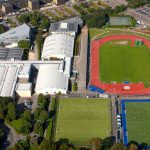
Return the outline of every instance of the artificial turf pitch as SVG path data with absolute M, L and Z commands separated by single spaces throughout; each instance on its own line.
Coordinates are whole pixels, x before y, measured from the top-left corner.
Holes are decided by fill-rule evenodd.
M 145 46 L 146 45 L 140 46 L 131 46 L 129 41 L 128 45 L 114 44 L 114 42 L 109 42 L 104 44 L 100 47 L 100 66 L 100 80 L 103 82 L 110 83 L 113 81 L 120 83 L 125 81 L 129 81 L 135 83 L 142 81 L 145 85 L 149 86 L 150 84 L 150 49 Z
M 139 143 L 140 144 L 145 143 L 145 144 L 150 146 L 150 110 L 150 102 L 125 102 L 126 112 L 127 131 L 128 133 L 128 142 L 133 141 L 135 141 Z
M 58 106 L 56 127 L 55 136 L 55 140 L 57 141 L 62 138 L 64 138 L 68 139 L 71 143 L 78 145 L 88 145 L 89 142 L 91 138 L 100 138 L 105 139 L 105 138 L 110 136 L 111 129 L 110 108 L 110 100 L 108 99 L 61 99 Z

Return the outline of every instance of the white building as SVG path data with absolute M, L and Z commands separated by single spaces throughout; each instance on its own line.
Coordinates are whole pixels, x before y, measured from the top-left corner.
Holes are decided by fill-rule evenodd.
M 66 57 L 71 57 L 73 56 L 74 42 L 74 37 L 70 35 L 66 34 L 64 34 L 58 33 L 60 34 L 55 34 L 48 36 L 45 40 L 42 53 L 42 59 L 44 60 L 48 60 L 52 58 L 64 59 Z
M 31 97 L 32 84 L 27 81 L 29 81 L 31 66 L 31 64 L 26 64 L 26 65 L 13 62 L 10 61 L 10 63 L 6 61 L 6 63 L 4 62 L 0 62 L 0 96 L 5 97 L 14 97 L 15 95 L 15 89 L 19 96 Z M 21 82 L 18 85 L 17 84 L 17 82 Z M 17 89 L 16 86 L 16 84 L 17 85 Z
M 44 65 L 40 65 L 39 71 L 38 74 L 37 81 L 35 89 L 35 91 L 38 95 L 39 94 L 41 93 L 45 95 L 48 94 L 54 94 L 60 92 L 63 94 L 66 94 L 68 90 L 68 86 L 69 78 L 68 76 L 64 74 L 64 64 L 62 63 L 58 64 L 53 64 L 47 65 L 49 64 Z
M 17 75 L 19 70 L 18 66 L 14 65 L 0 65 L 0 96 L 7 97 L 13 97 L 14 95 L 15 88 L 17 80 Z
M 19 78 L 24 78 L 29 79 L 31 70 L 31 64 L 27 64 L 22 66 L 21 65 L 18 75 Z
M 30 83 L 18 83 L 16 86 L 16 90 L 17 94 L 21 97 L 26 97 L 27 98 L 31 97 L 32 91 L 32 84 Z

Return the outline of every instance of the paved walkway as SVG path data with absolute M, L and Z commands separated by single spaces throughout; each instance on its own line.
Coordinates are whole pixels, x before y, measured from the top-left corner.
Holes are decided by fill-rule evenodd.
M 88 43 L 88 29 L 86 25 L 85 27 L 83 27 L 81 35 L 81 48 L 79 62 L 80 66 L 79 64 L 79 76 L 78 87 L 78 91 L 84 91 L 86 90 L 86 86 L 87 82 L 86 84 L 87 76 L 87 59 Z
M 111 101 L 111 113 L 112 127 L 112 136 L 117 138 L 117 133 L 116 124 L 117 126 L 116 117 L 116 102 L 115 98 L 112 98 Z
M 10 130 L 10 135 L 9 133 L 8 138 L 10 142 L 10 143 L 9 147 L 13 147 L 15 143 L 16 143 L 20 140 L 24 139 L 26 137 L 20 134 L 17 134 L 15 130 L 11 125 L 7 124 L 6 125 Z

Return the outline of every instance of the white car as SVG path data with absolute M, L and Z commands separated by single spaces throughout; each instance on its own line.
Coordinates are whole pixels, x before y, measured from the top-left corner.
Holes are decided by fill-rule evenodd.
M 117 118 L 117 122 L 121 122 L 121 119 L 119 118 Z
M 117 114 L 116 118 L 121 118 L 121 115 L 119 114 Z

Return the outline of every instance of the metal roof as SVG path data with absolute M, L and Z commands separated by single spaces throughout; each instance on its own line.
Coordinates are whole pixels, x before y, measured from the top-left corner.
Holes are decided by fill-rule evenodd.
M 50 65 L 41 65 L 39 69 L 38 76 L 35 89 L 36 92 L 41 90 L 46 89 L 55 88 L 65 90 L 67 91 L 68 87 L 68 79 L 70 79 L 66 76 L 60 71 L 59 70 L 59 65 L 61 64 L 52 64 Z
M 19 41 L 20 40 L 29 38 L 30 34 L 30 27 L 26 24 L 22 24 L 22 25 L 8 31 L 2 34 L 0 34 L 0 42 L 8 43 L 12 41 Z
M 72 18 L 71 18 L 57 22 L 53 23 L 51 23 L 50 30 L 50 32 L 55 32 L 53 31 L 62 32 L 77 32 L 78 30 L 78 25 L 82 26 L 83 24 L 83 20 L 79 17 L 74 17 Z M 62 23 L 67 23 L 67 28 L 62 28 Z
M 65 57 L 72 57 L 73 55 L 74 41 L 74 37 L 70 35 L 64 34 L 54 34 L 49 36 L 45 39 L 45 40 L 42 53 L 42 58 L 44 59 L 48 59 L 52 57 L 56 57 L 62 59 Z
M 0 48 L 0 60 L 11 60 L 12 59 L 17 60 L 21 60 L 23 55 L 23 49 L 17 48 Z
M 18 70 L 19 68 L 17 66 L 13 65 L 11 66 L 0 66 L 0 73 L 1 71 L 0 76 L 0 96 L 12 97 L 14 92 L 15 87 L 17 80 L 17 76 Z

